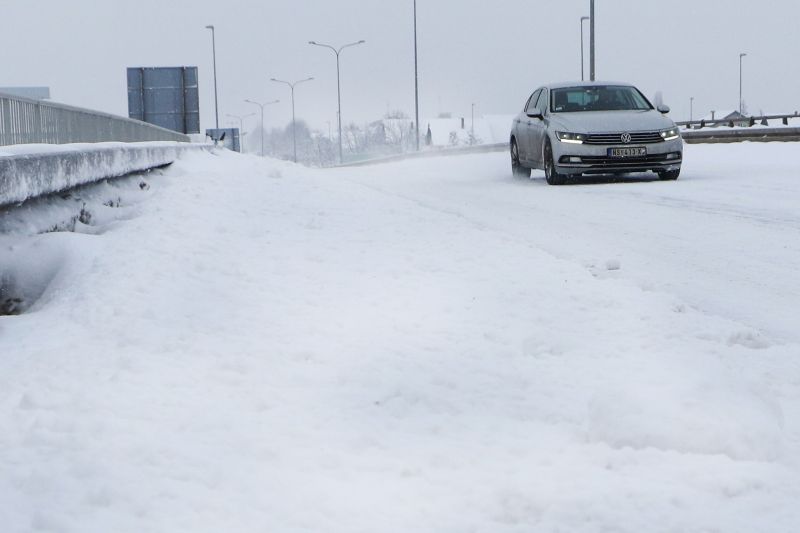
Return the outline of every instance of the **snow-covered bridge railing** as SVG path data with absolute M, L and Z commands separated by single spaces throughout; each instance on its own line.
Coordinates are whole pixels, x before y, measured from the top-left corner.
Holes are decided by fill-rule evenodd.
M 98 181 L 169 165 L 185 151 L 208 148 L 208 145 L 198 145 L 186 143 L 163 142 L 159 143 L 107 143 L 51 146 L 32 146 L 16 147 L 5 152 L 0 148 L 0 206 L 20 203 L 33 198 L 66 190 Z
M 76 186 L 162 166 L 172 163 L 183 149 L 198 147 L 189 145 L 189 136 L 140 121 L 91 110 L 59 104 L 0 94 L 0 146 L 22 145 L 0 150 L 0 206 L 21 202 L 35 197 L 62 191 Z
M 32 143 L 53 144 L 110 142 L 133 142 L 166 141 L 189 142 L 189 136 L 136 120 L 95 111 L 56 103 L 33 100 L 4 94 L 0 94 L 0 146 Z

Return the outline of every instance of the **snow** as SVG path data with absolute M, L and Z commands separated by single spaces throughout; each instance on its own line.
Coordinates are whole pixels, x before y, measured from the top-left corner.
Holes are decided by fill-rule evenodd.
M 588 180 L 577 186 L 547 187 L 538 172 L 532 180 L 511 179 L 506 153 L 434 158 L 368 167 L 317 170 L 225 152 L 187 154 L 169 169 L 83 189 L 68 200 L 45 200 L 0 216 L 0 272 L 8 293 L 25 295 L 25 314 L 0 318 L 0 522 L 9 533 L 40 531 L 77 532 L 355 531 L 786 532 L 800 524 L 800 335 L 795 316 L 800 287 L 800 190 L 794 144 L 687 145 L 684 172 L 678 182 Z M 75 222 L 75 232 L 37 233 L 85 204 L 92 215 L 90 225 Z

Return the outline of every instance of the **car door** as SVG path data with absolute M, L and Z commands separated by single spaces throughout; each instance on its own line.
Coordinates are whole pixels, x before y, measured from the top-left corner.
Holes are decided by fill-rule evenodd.
M 542 89 L 537 89 L 528 100 L 524 109 L 517 117 L 515 127 L 517 134 L 517 143 L 521 161 L 529 160 L 531 151 L 529 144 L 530 144 L 530 124 L 533 119 L 527 118 L 527 113 L 531 110 L 535 109 L 535 104 Z
M 543 168 L 542 154 L 543 152 L 543 143 L 546 135 L 546 131 L 549 112 L 549 89 L 543 88 L 540 93 L 536 105 L 536 111 L 542 115 L 543 119 L 528 119 L 531 121 L 528 126 L 528 138 L 527 145 L 530 150 L 530 154 L 526 158 L 538 168 Z

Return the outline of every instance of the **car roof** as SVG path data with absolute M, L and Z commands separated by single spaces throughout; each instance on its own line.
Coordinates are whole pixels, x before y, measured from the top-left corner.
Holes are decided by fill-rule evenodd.
M 626 82 L 600 81 L 595 81 L 591 82 L 583 81 L 577 81 L 575 82 L 567 82 L 553 83 L 544 85 L 545 88 L 550 89 L 572 88 L 579 87 L 608 86 L 614 86 L 635 87 L 631 84 Z

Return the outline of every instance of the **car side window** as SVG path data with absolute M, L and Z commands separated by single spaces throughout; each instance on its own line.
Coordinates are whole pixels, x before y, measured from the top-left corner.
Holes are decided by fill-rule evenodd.
M 540 95 L 539 100 L 537 104 L 537 108 L 542 115 L 546 114 L 548 108 L 549 98 L 548 91 L 545 89 L 543 89 Z
M 532 94 L 527 103 L 525 107 L 525 111 L 526 113 L 535 108 L 536 104 L 536 103 L 541 92 L 541 88 Z
M 538 110 L 538 104 L 539 100 L 541 97 L 542 90 L 540 89 L 537 93 L 536 98 L 532 100 L 531 111 L 535 111 Z

